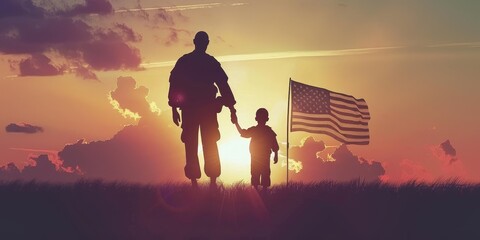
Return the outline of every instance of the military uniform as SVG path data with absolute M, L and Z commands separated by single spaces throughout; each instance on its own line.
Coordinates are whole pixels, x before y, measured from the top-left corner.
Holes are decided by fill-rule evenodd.
M 205 162 L 205 172 L 208 177 L 214 178 L 218 177 L 221 173 L 217 142 L 220 138 L 220 134 L 218 128 L 217 113 L 220 112 L 222 105 L 229 107 L 233 107 L 236 102 L 227 81 L 228 77 L 218 61 L 213 57 L 203 52 L 198 52 L 194 51 L 181 57 L 177 62 L 170 75 L 169 104 L 172 107 L 178 107 L 181 109 L 182 121 L 182 130 L 181 139 L 185 146 L 186 157 L 185 174 L 188 179 L 196 179 L 201 177 L 198 155 L 198 133 L 200 129 Z M 221 103 L 216 96 L 219 89 L 221 96 Z

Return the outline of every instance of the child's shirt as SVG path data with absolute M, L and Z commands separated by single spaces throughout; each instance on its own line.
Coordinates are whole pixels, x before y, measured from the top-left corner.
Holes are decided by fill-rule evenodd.
M 241 132 L 241 136 L 245 138 L 251 138 L 250 147 L 250 152 L 252 156 L 257 157 L 267 157 L 268 159 L 272 151 L 278 151 L 279 149 L 278 143 L 276 139 L 276 134 L 270 127 L 266 125 L 262 126 L 257 125 L 249 128 Z

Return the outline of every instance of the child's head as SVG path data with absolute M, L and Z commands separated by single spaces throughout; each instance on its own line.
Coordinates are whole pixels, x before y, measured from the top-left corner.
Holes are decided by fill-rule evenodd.
M 268 115 L 268 111 L 264 108 L 260 108 L 256 111 L 256 115 L 255 119 L 258 123 L 259 124 L 265 124 L 269 119 Z

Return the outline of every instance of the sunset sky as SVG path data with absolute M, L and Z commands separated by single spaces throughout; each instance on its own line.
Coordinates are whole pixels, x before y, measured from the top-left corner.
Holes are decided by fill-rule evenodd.
M 0 123 L 3 129 L 0 133 L 0 174 L 8 174 L 7 164 L 13 162 L 18 169 L 40 167 L 38 155 L 46 153 L 57 172 L 83 174 L 87 177 L 148 182 L 186 180 L 183 174 L 184 157 L 179 128 L 172 123 L 167 99 L 169 74 L 176 60 L 193 49 L 192 38 L 200 29 L 210 34 L 210 44 L 207 52 L 217 58 L 229 77 L 229 82 L 237 101 L 238 118 L 242 127 L 255 126 L 255 111 L 262 106 L 270 111 L 270 120 L 267 124 L 272 127 L 281 146 L 280 163 L 285 160 L 288 79 L 366 99 L 370 112 L 370 144 L 366 146 L 348 146 L 349 151 L 360 158 L 381 163 L 386 173 L 380 177 L 383 181 L 400 182 L 413 179 L 430 181 L 455 177 L 471 181 L 480 181 L 480 164 L 478 144 L 480 109 L 477 105 L 480 100 L 480 2 L 436 0 L 414 1 L 297 1 L 277 0 L 247 1 L 186 1 L 74 0 L 66 1 L 4 0 L 0 3 Z M 228 183 L 241 181 L 249 182 L 250 164 L 247 139 L 242 139 L 230 122 L 228 110 L 224 109 L 219 115 L 222 138 L 219 143 L 222 166 L 221 180 Z M 303 163 L 300 172 L 291 171 L 292 180 L 309 181 L 325 178 L 325 163 L 335 164 L 331 155 L 341 144 L 325 135 L 296 132 L 290 134 L 290 146 L 298 146 L 310 135 L 328 147 L 318 154 L 319 159 L 304 157 L 301 152 L 292 160 Z M 285 182 L 286 168 L 279 164 L 271 166 L 273 183 Z M 123 116 L 113 105 L 114 100 L 142 116 L 141 120 Z M 119 77 L 135 78 L 137 88 L 123 91 L 117 84 Z M 141 112 L 153 102 L 159 107 L 157 113 Z M 355 170 L 326 167 L 340 174 L 354 174 Z M 117 90 L 122 97 L 110 99 L 110 92 Z

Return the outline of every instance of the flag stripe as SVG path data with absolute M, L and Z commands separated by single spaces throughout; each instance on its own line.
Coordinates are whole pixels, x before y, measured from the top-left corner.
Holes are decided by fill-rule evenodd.
M 292 122 L 293 129 L 294 128 L 307 128 L 313 130 L 322 130 L 329 129 L 339 133 L 343 136 L 349 136 L 357 138 L 367 138 L 369 137 L 369 133 L 364 131 L 346 130 L 340 130 L 334 126 L 329 124 L 314 124 L 299 122 Z
M 336 109 L 332 108 L 331 111 L 332 112 L 336 113 L 336 114 L 348 117 L 352 117 L 358 119 L 368 120 L 370 119 L 369 115 L 367 118 L 367 116 L 365 117 L 360 114 L 350 113 L 349 113 L 345 111 L 340 111 Z
M 353 131 L 347 130 L 340 130 L 332 125 L 330 124 L 314 124 L 301 122 L 297 121 L 293 121 L 291 126 L 293 127 L 291 128 L 299 128 L 297 127 L 312 129 L 310 130 L 321 129 L 328 129 L 333 130 L 339 133 L 344 136 L 350 136 L 358 138 L 367 137 L 368 139 L 369 133 L 370 132 L 366 131 L 359 131 L 351 130 Z
M 364 129 L 368 129 L 368 123 L 366 122 L 361 122 L 342 119 L 338 119 L 338 118 L 332 115 L 324 114 L 312 115 L 293 112 L 293 119 L 304 122 L 311 123 L 320 122 L 324 122 L 328 121 L 339 126 L 353 128 Z
M 360 111 L 358 108 L 345 105 L 341 104 L 338 104 L 332 101 L 330 103 L 330 107 L 340 111 L 343 111 L 351 113 L 359 113 L 364 117 L 365 117 L 369 116 L 368 111 L 368 110 L 365 112 Z
M 368 108 L 358 108 L 358 106 L 354 104 L 349 104 L 342 101 L 339 101 L 335 99 L 330 98 L 330 103 L 338 105 L 346 106 L 347 107 L 352 108 L 353 111 L 358 111 L 365 115 L 369 114 L 369 112 Z
M 339 122 L 347 124 L 353 124 L 368 125 L 369 118 L 363 119 L 357 115 L 340 115 L 333 111 L 329 114 L 313 114 L 305 113 L 297 111 L 293 111 L 294 118 L 295 117 L 302 117 L 306 119 L 314 120 L 317 118 L 319 118 L 331 116 L 338 120 Z
M 357 104 L 366 105 L 367 105 L 365 100 L 363 99 L 358 99 L 352 96 L 341 93 L 331 91 L 324 89 L 325 90 L 330 92 L 330 96 L 333 97 L 343 98 L 347 100 L 351 100 L 356 102 Z M 321 88 L 319 88 L 315 87 L 315 88 L 319 89 L 323 89 Z
M 337 119 L 342 120 L 346 120 L 355 122 L 357 124 L 368 126 L 368 123 L 369 119 L 364 119 L 354 116 L 346 116 L 338 115 L 337 113 L 333 112 L 329 113 Z
M 318 120 L 314 121 L 310 121 L 302 119 L 297 119 L 291 123 L 293 124 L 291 125 L 295 125 L 295 124 L 313 127 L 323 127 L 334 128 L 340 132 L 365 132 L 369 133 L 368 128 L 363 128 L 351 127 L 341 126 L 337 123 L 329 119 L 325 121 Z
M 368 140 L 369 136 L 369 135 L 364 136 L 348 135 L 341 134 L 334 130 L 328 129 L 319 129 L 307 127 L 296 127 L 291 130 L 293 131 L 300 131 L 298 130 L 310 132 L 312 133 L 325 132 L 327 132 L 331 134 L 329 135 L 333 135 L 338 138 L 344 140 L 342 141 L 347 141 L 347 139 L 350 141 L 364 141 Z
M 368 129 L 368 120 L 362 120 L 366 122 L 361 122 L 350 120 L 343 119 L 336 117 L 338 116 L 333 116 L 333 114 L 318 114 L 314 115 L 310 114 L 305 114 L 293 112 L 293 118 L 296 119 L 301 120 L 304 122 L 310 122 L 312 123 L 322 121 L 328 121 L 333 122 L 339 126 L 351 128 Z
M 325 134 L 343 143 L 350 144 L 358 144 L 360 145 L 369 144 L 369 131 L 368 124 L 370 117 L 367 102 L 363 99 L 357 99 L 352 96 L 344 94 L 332 92 L 328 90 L 311 86 L 293 81 L 291 81 L 291 88 L 292 106 L 290 131 L 303 131 L 313 133 Z
M 346 138 L 343 136 L 339 136 L 337 135 L 338 133 L 327 131 L 329 130 L 322 130 L 318 129 L 312 130 L 312 129 L 297 127 L 299 128 L 293 128 L 292 131 L 303 131 L 312 133 L 323 134 L 327 135 L 331 137 L 340 142 L 347 144 L 367 145 L 369 144 L 368 136 L 367 138 L 358 140 Z
M 330 98 L 331 100 L 340 101 L 338 102 L 343 102 L 343 103 L 357 106 L 357 108 L 362 109 L 367 109 L 368 111 L 368 107 L 365 101 L 361 102 L 358 102 L 354 100 L 348 99 L 344 99 L 346 98 L 336 96 L 332 94 L 331 93 Z

